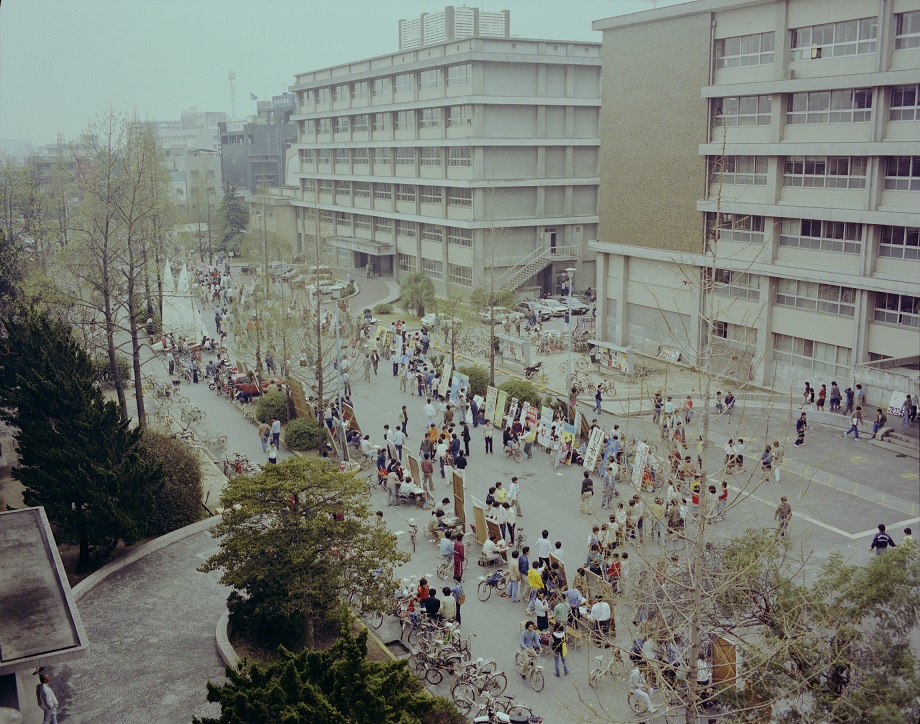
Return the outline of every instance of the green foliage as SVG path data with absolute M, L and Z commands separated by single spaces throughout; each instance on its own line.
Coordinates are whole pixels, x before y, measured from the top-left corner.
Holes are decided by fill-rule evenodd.
M 515 305 L 515 297 L 514 292 L 503 290 L 493 290 L 483 287 L 478 287 L 472 290 L 469 299 L 470 306 L 477 312 L 489 307 L 504 307 L 509 309 L 513 309 Z
M 79 543 L 81 568 L 88 565 L 91 548 L 108 554 L 121 539 L 129 545 L 143 536 L 163 479 L 162 466 L 142 456 L 139 431 L 121 420 L 117 405 L 106 401 L 95 383 L 93 362 L 72 336 L 71 329 L 47 314 L 37 314 L 3 321 L 8 333 L 7 346 L 17 353 L 3 357 L 0 373 L 0 417 L 16 429 L 21 464 L 12 473 L 25 487 L 24 499 L 28 506 L 44 506 L 51 522 L 55 525 L 58 542 Z
M 434 305 L 435 299 L 434 285 L 430 278 L 423 273 L 417 272 L 405 276 L 400 284 L 400 301 L 403 308 L 407 313 L 414 313 L 420 318 L 425 315 L 425 309 Z
M 543 398 L 537 389 L 531 382 L 522 380 L 510 380 L 498 386 L 498 389 L 506 391 L 508 395 L 508 399 L 517 398 L 520 403 L 527 402 L 534 406 L 540 407 Z
M 237 670 L 227 669 L 227 683 L 223 685 L 208 684 L 208 700 L 222 705 L 220 718 L 193 719 L 196 724 L 273 724 L 280 722 L 311 724 L 317 722 L 335 724 L 463 724 L 465 720 L 451 703 L 428 693 L 417 678 L 410 673 L 404 661 L 373 662 L 367 660 L 367 631 L 354 637 L 344 626 L 341 637 L 332 647 L 323 651 L 304 650 L 296 654 L 279 647 L 280 661 L 264 666 L 254 665 L 247 669 L 241 664 Z
M 285 423 L 288 418 L 288 410 L 286 397 L 284 392 L 279 391 L 272 391 L 261 396 L 257 405 L 256 413 L 256 418 L 261 422 L 266 422 L 271 423 L 275 418 Z
M 144 431 L 142 440 L 144 457 L 151 461 L 158 462 L 162 465 L 164 472 L 164 484 L 156 496 L 154 509 L 148 521 L 147 530 L 148 535 L 160 535 L 196 522 L 201 519 L 203 491 L 201 465 L 199 459 L 186 445 L 172 437 L 152 430 L 148 429 Z
M 469 391 L 474 395 L 478 395 L 485 396 L 489 382 L 489 371 L 479 364 L 469 366 L 459 367 L 456 371 L 469 377 Z
M 373 309 L 374 314 L 384 315 L 387 314 L 391 314 L 394 312 L 394 308 L 392 304 L 386 303 L 382 303 L 374 306 Z
M 342 292 L 342 298 L 346 298 L 352 296 L 356 293 L 356 287 L 354 283 L 350 281 L 346 286 Z
M 230 482 L 221 497 L 223 519 L 212 531 L 221 549 L 201 567 L 202 571 L 222 570 L 221 583 L 234 589 L 227 603 L 234 625 L 246 626 L 258 636 L 272 638 L 285 631 L 289 637 L 303 631 L 308 646 L 312 644 L 313 622 L 337 610 L 338 593 L 346 589 L 368 597 L 370 609 L 388 606 L 394 585 L 390 575 L 377 575 L 378 568 L 391 572 L 410 557 L 398 549 L 395 535 L 372 522 L 365 480 L 339 471 L 338 465 L 317 457 L 303 457 L 264 467 L 259 475 L 238 477 Z
M 219 249 L 225 251 L 233 250 L 239 252 L 241 244 L 241 236 L 249 224 L 249 212 L 248 207 L 242 198 L 236 196 L 236 189 L 227 181 L 224 186 L 223 195 L 218 212 L 219 216 L 220 238 L 218 245 Z
M 107 357 L 97 357 L 92 359 L 95 378 L 103 388 L 114 388 L 115 384 L 115 376 L 112 371 L 111 366 Z M 132 364 L 130 360 L 123 356 L 116 356 L 116 365 L 119 377 L 123 384 L 132 379 Z
M 8 238 L 5 230 L 0 227 L 0 314 L 4 314 L 13 307 L 22 294 L 21 283 L 22 283 L 24 263 L 22 246 L 20 242 Z
M 298 418 L 288 423 L 284 429 L 284 444 L 288 449 L 301 452 L 318 448 L 326 437 L 326 432 L 324 427 L 311 418 Z

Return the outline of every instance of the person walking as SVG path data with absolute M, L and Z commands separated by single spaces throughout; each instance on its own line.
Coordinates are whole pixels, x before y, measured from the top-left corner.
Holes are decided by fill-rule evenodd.
M 682 409 L 684 420 L 685 425 L 689 424 L 691 420 L 693 409 L 693 402 L 691 396 L 687 396 L 687 397 L 683 404 Z
M 772 443 L 772 449 L 771 466 L 774 480 L 778 483 L 781 481 L 781 463 L 783 455 L 783 450 L 778 440 Z
M 460 576 L 454 575 L 454 584 L 450 590 L 451 595 L 454 597 L 456 605 L 456 620 L 457 624 L 461 624 L 461 607 L 464 602 L 465 604 L 466 597 L 463 588 Z
M 896 547 L 894 540 L 886 532 L 886 526 L 883 524 L 878 524 L 878 533 L 876 533 L 870 546 L 870 552 L 874 551 L 878 555 L 885 553 L 889 547 Z
M 603 413 L 602 406 L 602 393 L 600 385 L 596 390 L 595 397 L 595 403 L 593 412 L 599 414 Z M 558 670 L 558 662 L 557 664 L 557 672 Z
M 268 456 L 268 464 L 277 464 L 278 453 L 278 449 L 273 440 L 269 445 Z
M 567 651 L 567 647 L 565 629 L 562 622 L 557 622 L 554 628 L 551 641 L 554 658 L 555 676 L 560 677 L 559 669 L 560 659 L 562 663 L 564 675 L 569 675 L 566 659 Z
M 854 400 L 855 394 L 852 388 L 848 386 L 844 392 L 845 398 L 845 405 L 842 414 L 847 415 L 852 413 L 854 409 Z
M 420 465 L 422 476 L 423 487 L 427 493 L 433 497 L 434 488 L 433 481 L 433 474 L 434 466 L 429 454 L 425 453 Z
M 281 424 L 279 419 L 275 418 L 272 423 L 271 431 L 272 433 L 272 437 L 275 447 L 280 449 L 280 442 Z
M 271 426 L 266 423 L 261 423 L 258 429 L 258 434 L 264 454 L 268 452 L 268 445 L 271 438 Z
M 774 520 L 779 523 L 777 532 L 779 536 L 784 537 L 790 521 L 791 520 L 792 510 L 786 496 L 782 496 L 780 504 L 775 511 Z
M 863 421 L 862 408 L 857 405 L 850 422 L 851 424 L 849 429 L 840 436 L 847 437 L 851 432 L 854 433 L 854 437 L 855 441 L 859 441 L 859 426 Z
M 431 398 L 428 398 L 423 410 L 423 414 L 426 419 L 426 429 L 430 429 L 435 415 L 435 409 L 432 403 Z
M 903 426 L 909 425 L 911 421 L 911 413 L 914 406 L 911 395 L 907 393 L 905 401 L 902 404 L 900 409 Z
M 581 487 L 581 497 L 580 514 L 592 515 L 591 501 L 594 493 L 593 485 L 593 481 L 590 476 L 590 474 L 587 470 L 583 472 L 583 479 Z
M 840 391 L 836 381 L 832 381 L 829 396 L 829 411 L 837 411 L 840 409 L 841 397 Z
M 57 724 L 58 721 L 57 714 L 59 702 L 50 685 L 51 678 L 49 674 L 45 673 L 41 673 L 40 678 L 40 682 L 36 687 L 37 704 L 44 711 L 43 720 L 43 724 Z
M 803 446 L 805 441 L 805 434 L 807 430 L 807 424 L 806 413 L 802 412 L 795 424 L 796 438 L 794 445 L 797 447 Z
M 371 370 L 373 365 L 369 354 L 365 354 L 364 363 L 364 381 L 369 383 L 370 379 Z

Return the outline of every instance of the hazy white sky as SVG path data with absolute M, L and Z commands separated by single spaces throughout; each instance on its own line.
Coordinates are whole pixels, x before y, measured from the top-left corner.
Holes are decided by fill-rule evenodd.
M 398 51 L 397 20 L 443 9 L 448 0 L 106 0 L 4 0 L 0 6 L 0 139 L 19 139 L 39 145 L 53 141 L 59 132 L 69 138 L 77 135 L 94 115 L 112 105 L 125 112 L 134 109 L 144 118 L 177 119 L 184 108 L 230 112 L 229 69 L 237 73 L 237 115 L 254 112 L 250 92 L 264 99 L 284 91 L 295 73 Z M 510 9 L 513 36 L 600 41 L 600 34 L 591 30 L 591 20 L 652 8 L 652 0 L 466 0 L 486 10 Z M 683 0 L 657 0 L 659 8 Z

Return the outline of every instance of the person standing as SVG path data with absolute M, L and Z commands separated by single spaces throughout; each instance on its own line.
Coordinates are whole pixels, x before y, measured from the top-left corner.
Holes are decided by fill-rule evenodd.
M 483 432 L 485 449 L 485 454 L 493 454 L 493 429 L 489 419 L 484 422 Z
M 596 390 L 595 397 L 595 403 L 593 412 L 600 414 L 602 413 L 602 393 L 600 385 Z M 558 661 L 557 663 L 557 672 L 558 670 Z
M 587 470 L 583 472 L 583 479 L 581 487 L 581 498 L 580 513 L 588 515 L 592 514 L 591 501 L 594 493 L 593 482 L 588 471 Z
M 168 365 L 168 373 L 170 376 L 174 375 L 175 369 L 175 358 L 173 353 L 171 350 L 167 352 L 166 357 Z
M 852 413 L 854 409 L 854 400 L 855 394 L 853 390 L 848 386 L 844 392 L 845 398 L 845 406 L 842 412 L 843 415 L 847 415 Z
M 425 407 L 424 405 L 423 413 L 426 419 L 426 429 L 430 429 L 434 418 L 435 413 L 435 409 L 432 403 L 431 398 L 428 398 Z
M 422 477 L 423 487 L 427 493 L 433 496 L 434 489 L 433 480 L 433 474 L 434 466 L 429 454 L 425 453 L 423 459 L 420 464 L 420 468 L 422 473 Z
M 771 463 L 774 480 L 779 483 L 781 479 L 781 463 L 783 455 L 783 451 L 778 440 L 772 443 L 772 450 Z
M 508 560 L 507 566 L 508 570 L 509 589 L 507 593 L 501 594 L 504 596 L 509 595 L 512 603 L 520 603 L 520 584 L 522 577 L 519 567 L 519 558 L 520 554 L 517 550 L 513 550 Z
M 279 419 L 275 418 L 272 423 L 272 429 L 271 427 L 273 441 L 276 448 L 280 448 L 280 442 L 281 424 Z
M 857 406 L 853 414 L 850 427 L 846 432 L 841 435 L 843 437 L 847 437 L 851 432 L 854 433 L 854 437 L 855 441 L 859 441 L 859 426 L 863 421 L 862 409 L 861 406 Z
M 878 524 L 878 532 L 874 537 L 870 546 L 870 552 L 874 551 L 878 555 L 885 553 L 889 547 L 897 547 L 890 535 L 886 534 L 886 526 L 883 524 Z
M 684 420 L 685 425 L 689 424 L 691 420 L 693 408 L 693 402 L 691 396 L 687 396 L 686 400 L 684 401 L 682 409 Z
M 462 536 L 458 535 L 454 545 L 454 556 L 453 560 L 454 568 L 454 577 L 457 582 L 462 582 L 462 575 L 465 559 L 465 548 L 462 541 Z M 459 606 L 458 608 L 458 621 L 459 619 Z
M 817 411 L 823 412 L 827 394 L 826 384 L 822 384 L 818 392 L 817 399 Z
M 266 423 L 261 423 L 258 429 L 258 434 L 264 454 L 268 452 L 268 445 L 271 438 L 271 426 Z
M 461 625 L 461 607 L 466 599 L 460 577 L 455 575 L 454 578 L 454 584 L 449 591 L 454 598 L 456 605 L 456 622 Z
M 540 560 L 541 564 L 548 567 L 550 564 L 550 556 L 552 547 L 552 543 L 549 539 L 549 531 L 544 529 L 541 534 L 541 538 L 537 539 L 535 546 L 535 551 L 536 557 Z
M 58 721 L 57 714 L 59 703 L 50 685 L 50 675 L 46 673 L 41 673 L 40 678 L 40 682 L 36 687 L 36 693 L 38 706 L 44 711 L 43 724 L 57 724 Z
M 797 447 L 803 446 L 805 441 L 805 434 L 807 430 L 807 424 L 806 413 L 802 412 L 795 424 L 796 438 L 794 445 Z
M 518 480 L 518 477 L 514 476 L 508 489 L 508 501 L 514 508 L 516 512 L 516 517 L 523 517 L 520 505 L 520 488 Z
M 268 460 L 269 464 L 277 464 L 278 453 L 278 449 L 273 440 L 269 445 L 268 456 Z
M 791 519 L 792 510 L 786 496 L 782 496 L 780 504 L 775 511 L 774 520 L 779 522 L 778 533 L 781 537 L 785 536 L 786 530 Z
M 659 390 L 654 394 L 653 403 L 653 415 L 652 422 L 657 424 L 661 416 L 663 404 L 662 392 Z
M 914 406 L 911 395 L 907 393 L 905 401 L 902 403 L 901 410 L 902 424 L 906 426 L 910 424 L 911 420 L 911 413 Z
M 566 635 L 564 626 L 561 622 L 557 622 L 554 629 L 551 640 L 554 657 L 555 674 L 556 678 L 560 676 L 559 669 L 560 660 L 561 660 L 565 676 L 569 675 L 566 659 L 567 651 Z
M 464 454 L 467 458 L 470 454 L 470 445 L 471 437 L 468 425 L 466 420 L 461 420 L 461 437 L 464 447 Z

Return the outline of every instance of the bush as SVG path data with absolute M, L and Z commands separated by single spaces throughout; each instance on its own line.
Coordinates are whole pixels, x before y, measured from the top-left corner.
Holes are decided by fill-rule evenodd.
M 108 357 L 97 357 L 92 360 L 95 373 L 95 377 L 102 387 L 109 388 L 114 387 L 114 377 L 112 374 Z M 127 358 L 123 356 L 116 356 L 116 365 L 118 370 L 119 376 L 123 383 L 127 382 L 131 380 L 133 367 L 131 361 Z
M 284 431 L 284 444 L 289 450 L 304 451 L 318 448 L 326 437 L 325 428 L 310 418 L 299 418 L 289 422 Z
M 201 519 L 203 488 L 200 461 L 185 444 L 169 436 L 149 429 L 144 432 L 142 440 L 144 457 L 161 465 L 164 472 L 163 486 L 155 497 L 153 512 L 147 520 L 147 535 L 160 535 L 196 522 Z
M 542 396 L 537 389 L 531 382 L 525 381 L 512 380 L 501 384 L 497 389 L 506 391 L 509 399 L 513 398 L 517 398 L 519 403 L 528 402 L 533 406 L 539 407 L 542 401 Z
M 373 311 L 375 315 L 383 315 L 392 314 L 394 310 L 393 305 L 388 303 L 381 303 L 383 304 L 378 304 L 373 307 Z
M 288 408 L 285 393 L 278 391 L 272 391 L 261 396 L 257 405 L 256 414 L 256 418 L 261 422 L 271 423 L 275 418 L 285 423 L 288 418 Z
M 474 365 L 461 367 L 456 370 L 461 374 L 468 376 L 469 380 L 469 391 L 474 395 L 479 395 L 485 397 L 489 381 L 489 374 L 487 369 L 481 365 Z

